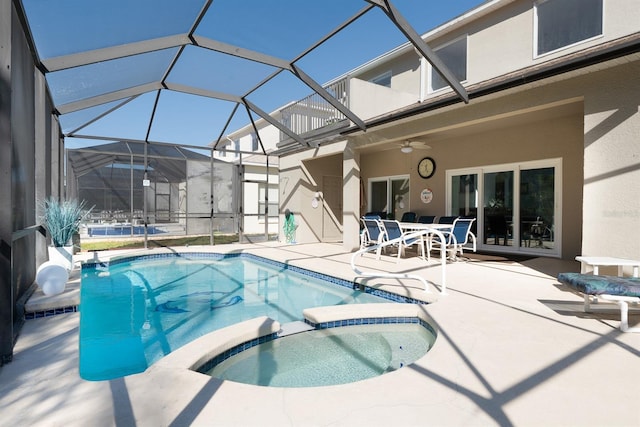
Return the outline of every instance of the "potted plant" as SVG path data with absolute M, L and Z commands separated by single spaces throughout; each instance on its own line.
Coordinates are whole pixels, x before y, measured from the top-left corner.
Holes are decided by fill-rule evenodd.
M 73 253 L 72 236 L 78 231 L 81 222 L 91 209 L 86 210 L 86 203 L 75 200 L 68 200 L 60 201 L 52 197 L 45 200 L 43 204 L 43 215 L 42 220 L 51 238 L 52 245 L 49 249 L 49 260 L 62 264 L 70 271 L 73 267 Z

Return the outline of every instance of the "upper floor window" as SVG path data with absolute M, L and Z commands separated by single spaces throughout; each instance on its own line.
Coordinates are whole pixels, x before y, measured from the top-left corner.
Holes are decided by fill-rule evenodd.
M 371 79 L 370 82 L 379 85 L 384 86 L 390 88 L 391 86 L 391 79 L 392 75 L 391 71 L 388 71 Z
M 602 35 L 603 31 L 603 0 L 544 0 L 536 3 L 535 8 L 536 30 L 536 55 L 541 55 Z
M 461 82 L 467 79 L 467 40 L 466 36 L 447 44 L 434 50 L 434 51 L 440 59 L 449 69 L 457 79 Z M 449 86 L 446 80 L 432 67 L 430 69 L 430 91 L 435 91 Z
M 285 109 L 280 110 L 281 112 L 280 122 L 282 125 L 288 129 L 291 129 L 292 127 L 291 112 L 287 110 L 289 109 L 283 108 Z M 282 141 L 290 137 L 285 133 L 281 131 L 279 133 L 279 141 Z
M 251 150 L 253 151 L 257 151 L 259 147 L 259 142 L 257 134 L 254 132 L 252 132 L 251 135 Z
M 233 141 L 234 143 L 234 153 L 235 151 L 234 157 L 238 157 L 240 149 L 240 141 L 241 140 L 237 139 Z
M 268 205 L 268 213 L 269 219 L 277 221 L 278 215 L 278 185 L 270 184 L 258 183 L 258 218 L 260 221 L 264 221 L 267 203 Z

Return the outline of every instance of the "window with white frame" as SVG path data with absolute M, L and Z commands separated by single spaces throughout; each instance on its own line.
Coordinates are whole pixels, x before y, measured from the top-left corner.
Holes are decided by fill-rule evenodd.
M 543 0 L 535 3 L 535 52 L 536 56 L 542 55 L 603 35 L 603 0 Z
M 251 146 L 252 151 L 257 151 L 259 146 L 259 142 L 257 134 L 254 132 L 252 132 L 251 135 Z
M 236 157 L 236 159 L 239 155 L 240 147 L 240 140 L 238 139 L 236 139 L 233 141 L 234 145 L 234 157 Z
M 287 111 L 280 110 L 281 112 L 280 122 L 284 127 L 288 129 L 292 129 L 292 121 L 291 112 Z M 279 133 L 279 138 L 281 142 L 283 140 L 289 137 L 287 134 L 281 131 Z
M 269 216 L 270 220 L 277 220 L 278 214 L 278 185 L 274 184 L 269 184 L 267 188 L 267 183 L 259 183 L 258 193 L 258 207 L 259 221 L 264 221 L 265 217 L 265 208 L 267 205 L 267 201 L 265 200 L 265 196 L 268 195 L 268 204 Z M 268 193 L 266 192 L 268 187 Z
M 377 212 L 390 219 L 400 219 L 405 212 L 410 211 L 409 198 L 410 200 L 410 183 L 409 176 L 403 175 L 399 176 L 395 176 L 372 178 L 369 181 L 369 189 L 368 212 Z
M 467 36 L 463 37 L 436 49 L 434 51 L 440 59 L 448 68 L 460 83 L 467 79 Z M 432 67 L 430 67 L 429 80 L 429 88 L 431 92 L 439 90 L 449 86 L 445 79 Z
M 392 75 L 391 71 L 388 71 L 375 77 L 369 80 L 371 81 L 369 82 L 379 85 L 390 88 L 391 86 L 391 79 Z

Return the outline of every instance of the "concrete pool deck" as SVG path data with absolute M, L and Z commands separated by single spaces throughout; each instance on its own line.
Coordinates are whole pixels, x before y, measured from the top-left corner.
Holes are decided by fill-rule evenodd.
M 435 346 L 424 358 L 398 371 L 357 383 L 328 387 L 294 389 L 259 387 L 222 381 L 158 362 L 143 373 L 109 381 L 93 382 L 82 380 L 78 373 L 78 345 L 79 313 L 62 314 L 47 318 L 27 320 L 15 345 L 13 361 L 0 369 L 0 412 L 3 425 L 179 426 L 186 425 L 261 426 L 310 426 L 527 425 L 640 426 L 640 334 L 623 333 L 618 329 L 619 311 L 616 307 L 599 314 L 582 313 L 582 298 L 569 292 L 555 280 L 560 271 L 580 271 L 579 263 L 546 258 L 535 258 L 516 262 L 497 256 L 472 255 L 467 261 L 447 264 L 448 295 L 440 297 L 432 287 L 433 304 L 422 306 L 439 331 Z M 354 278 L 349 264 L 351 257 L 339 244 L 282 245 L 272 242 L 260 244 L 225 245 L 203 248 L 191 247 L 182 250 L 243 251 L 344 278 Z M 441 272 L 437 258 L 428 263 L 412 255 L 396 264 L 394 256 L 383 256 L 381 262 L 368 254 L 356 261 L 359 267 L 420 274 L 438 284 Z M 366 279 L 367 286 L 381 286 L 395 293 L 426 297 L 421 283 L 414 280 Z M 640 322 L 638 311 L 630 311 L 630 327 Z

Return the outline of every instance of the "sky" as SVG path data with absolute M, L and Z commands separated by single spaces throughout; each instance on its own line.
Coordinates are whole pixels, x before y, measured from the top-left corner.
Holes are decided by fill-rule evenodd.
M 200 9 L 203 0 L 91 0 L 67 0 L 56 2 L 23 0 L 40 57 L 44 59 L 139 40 L 184 32 Z M 291 61 L 305 49 L 367 4 L 361 0 L 215 0 L 194 34 Z M 374 8 L 295 64 L 317 82 L 323 84 L 406 42 L 405 38 L 381 11 Z M 57 106 L 122 87 L 133 86 L 161 79 L 167 64 L 177 52 L 177 48 L 114 61 L 47 74 Z M 203 146 L 218 138 L 235 104 L 171 91 L 162 91 L 148 140 Z M 225 93 L 242 94 L 277 69 L 266 65 L 253 63 L 189 45 L 166 81 Z M 77 132 L 81 134 L 106 136 L 115 140 L 119 138 L 145 139 L 156 95 L 155 91 L 136 98 Z M 420 35 L 485 2 L 485 0 L 391 0 L 394 5 Z M 247 98 L 268 113 L 313 91 L 288 72 L 283 72 Z M 61 124 L 65 133 L 119 105 L 121 100 L 86 110 L 62 115 Z M 246 112 L 242 106 L 235 115 L 226 133 L 250 123 Z M 96 145 L 102 141 L 66 138 L 67 149 Z

